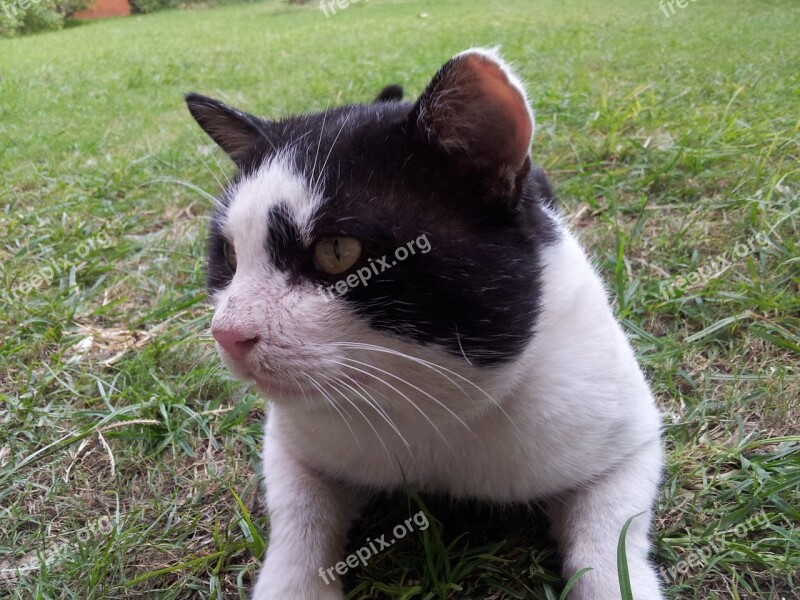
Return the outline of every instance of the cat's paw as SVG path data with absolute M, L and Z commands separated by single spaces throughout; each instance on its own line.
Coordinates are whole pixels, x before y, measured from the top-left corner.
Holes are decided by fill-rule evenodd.
M 345 595 L 340 591 L 334 591 L 330 592 L 317 590 L 312 591 L 306 590 L 298 590 L 294 588 L 288 590 L 282 589 L 278 590 L 260 591 L 257 588 L 252 597 L 252 600 L 345 600 Z
M 340 585 L 334 584 L 327 585 L 321 581 L 313 581 L 293 582 L 287 581 L 279 575 L 271 578 L 268 573 L 262 571 L 259 576 L 251 600 L 344 600 L 345 597 Z
M 590 571 L 579 580 L 568 596 L 568 600 L 621 600 L 622 596 L 618 579 L 615 574 L 610 574 L 606 577 L 597 577 L 595 573 Z M 635 600 L 665 600 L 656 575 L 653 569 L 648 566 L 644 566 L 639 569 L 634 568 L 630 573 L 631 585 Z
M 263 587 L 257 586 L 252 595 L 252 600 L 345 600 L 345 595 L 341 590 L 331 589 L 322 589 L 318 587 L 312 589 L 306 586 L 272 587 L 267 586 Z

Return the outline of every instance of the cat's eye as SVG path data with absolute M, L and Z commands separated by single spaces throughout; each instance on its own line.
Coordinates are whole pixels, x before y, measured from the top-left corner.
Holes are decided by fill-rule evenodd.
M 236 253 L 234 247 L 231 243 L 226 240 L 223 243 L 223 255 L 226 263 L 232 272 L 236 272 L 237 262 Z
M 362 246 L 358 239 L 347 237 L 332 237 L 330 238 L 324 238 L 317 243 L 314 250 L 315 259 L 319 268 L 326 273 L 333 275 L 339 274 L 351 268 L 358 260 L 362 252 Z

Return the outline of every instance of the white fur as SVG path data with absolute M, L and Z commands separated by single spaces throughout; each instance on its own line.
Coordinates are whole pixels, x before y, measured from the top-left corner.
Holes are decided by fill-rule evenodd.
M 279 157 L 235 190 L 225 228 L 235 243 L 239 266 L 231 284 L 215 297 L 214 325 L 238 327 L 261 340 L 244 362 L 236 363 L 220 349 L 224 363 L 239 377 L 259 380 L 259 387 L 274 400 L 267 425 L 263 466 L 271 524 L 270 547 L 255 590 L 255 600 L 343 600 L 338 581 L 327 586 L 317 572 L 342 560 L 346 532 L 368 490 L 397 489 L 405 479 L 418 488 L 497 501 L 548 500 L 553 532 L 564 554 L 566 577 L 585 567 L 594 567 L 571 592 L 571 600 L 614 600 L 620 598 L 616 564 L 616 546 L 624 521 L 642 511 L 629 530 L 627 548 L 636 600 L 662 599 L 653 568 L 647 562 L 650 513 L 661 471 L 660 416 L 625 335 L 613 316 L 602 284 L 575 238 L 562 228 L 562 238 L 543 255 L 542 309 L 532 343 L 517 360 L 500 368 L 478 368 L 435 347 L 424 347 L 372 330 L 336 302 L 328 302 L 312 288 L 291 287 L 280 272 L 270 267 L 264 248 L 268 210 L 276 201 L 287 200 L 299 224 L 308 224 L 321 199 Z
M 227 211 L 223 229 L 228 238 L 234 242 L 239 262 L 251 262 L 255 265 L 263 264 L 263 247 L 267 236 L 268 214 L 277 204 L 283 204 L 291 211 L 295 222 L 300 226 L 305 242 L 310 243 L 309 233 L 313 218 L 323 200 L 317 191 L 294 172 L 291 166 L 290 156 L 280 154 L 259 168 L 256 173 L 240 182 L 231 193 L 235 200 Z M 246 270 L 249 264 L 243 264 Z

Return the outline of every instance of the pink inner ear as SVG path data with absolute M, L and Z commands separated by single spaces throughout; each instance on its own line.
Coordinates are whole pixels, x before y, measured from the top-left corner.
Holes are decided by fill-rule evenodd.
M 470 120 L 474 120 L 470 128 L 471 138 L 477 133 L 480 140 L 470 140 L 484 145 L 484 150 L 492 153 L 503 162 L 515 168 L 521 166 L 528 154 L 533 130 L 533 126 L 525 98 L 510 80 L 501 66 L 495 62 L 478 54 L 466 55 L 463 67 L 468 73 L 465 78 L 467 85 L 474 85 L 478 88 L 470 92 L 476 96 L 472 104 Z
M 469 51 L 455 57 L 442 68 L 421 98 L 418 122 L 422 126 L 421 131 L 429 141 L 436 142 L 446 151 L 461 159 L 469 168 L 515 180 L 528 157 L 533 130 L 533 122 L 524 93 L 499 61 L 490 55 L 476 51 Z
M 473 73 L 481 90 L 485 106 L 480 107 L 484 111 L 481 117 L 486 123 L 486 127 L 495 129 L 496 133 L 502 135 L 498 149 L 507 163 L 517 168 L 527 156 L 532 135 L 532 123 L 525 99 L 517 88 L 511 82 L 500 65 L 479 55 L 467 56 L 465 67 Z

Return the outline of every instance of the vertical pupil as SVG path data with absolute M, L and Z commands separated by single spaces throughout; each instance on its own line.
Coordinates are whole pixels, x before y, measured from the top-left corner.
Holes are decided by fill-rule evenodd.
M 333 244 L 333 248 L 334 256 L 335 254 L 337 260 L 340 260 L 340 253 L 339 242 L 338 238 L 334 240 Z

